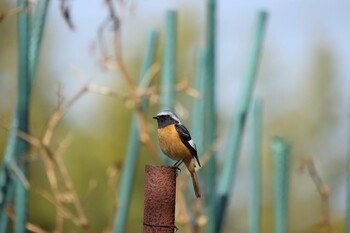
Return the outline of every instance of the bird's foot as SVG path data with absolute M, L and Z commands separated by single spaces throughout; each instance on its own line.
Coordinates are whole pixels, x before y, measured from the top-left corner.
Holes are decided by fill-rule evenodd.
M 182 163 L 183 161 L 182 160 L 178 160 L 173 166 L 176 170 L 176 178 L 178 176 L 178 172 L 181 172 L 181 169 L 179 167 Z
M 174 167 L 176 170 L 176 178 L 180 172 L 181 174 L 181 170 L 178 166 L 174 166 Z

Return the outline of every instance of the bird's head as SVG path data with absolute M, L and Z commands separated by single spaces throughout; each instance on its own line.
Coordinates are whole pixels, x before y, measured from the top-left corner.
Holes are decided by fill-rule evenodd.
M 157 120 L 158 126 L 158 128 L 162 128 L 172 124 L 181 124 L 181 122 L 175 113 L 174 113 L 170 111 L 163 111 L 154 116 L 153 118 Z

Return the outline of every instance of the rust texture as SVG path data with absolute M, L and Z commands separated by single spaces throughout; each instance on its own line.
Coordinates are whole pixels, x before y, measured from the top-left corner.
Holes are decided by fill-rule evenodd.
M 175 219 L 175 205 L 176 183 L 176 170 L 174 167 L 164 166 L 158 166 L 146 165 L 145 169 L 144 206 L 144 212 L 143 233 L 171 233 L 175 232 L 177 228 L 174 223 Z

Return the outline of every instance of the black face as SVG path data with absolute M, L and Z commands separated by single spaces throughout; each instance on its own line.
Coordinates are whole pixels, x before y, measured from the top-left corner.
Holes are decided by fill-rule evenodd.
M 158 128 L 163 128 L 169 125 L 177 123 L 179 123 L 169 115 L 161 115 L 153 117 L 153 118 L 157 120 L 158 124 Z

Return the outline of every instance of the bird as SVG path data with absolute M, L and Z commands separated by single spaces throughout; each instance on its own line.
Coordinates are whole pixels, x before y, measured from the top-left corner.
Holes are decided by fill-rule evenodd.
M 176 114 L 170 111 L 162 111 L 152 118 L 157 119 L 158 129 L 158 135 L 159 145 L 163 153 L 171 159 L 178 161 L 173 165 L 178 168 L 181 163 L 184 162 L 189 172 L 190 172 L 194 188 L 195 194 L 197 198 L 201 197 L 200 189 L 195 169 L 196 166 L 194 162 L 194 157 L 201 168 L 200 162 L 198 158 L 196 146 L 187 128 L 182 124 L 180 120 Z

